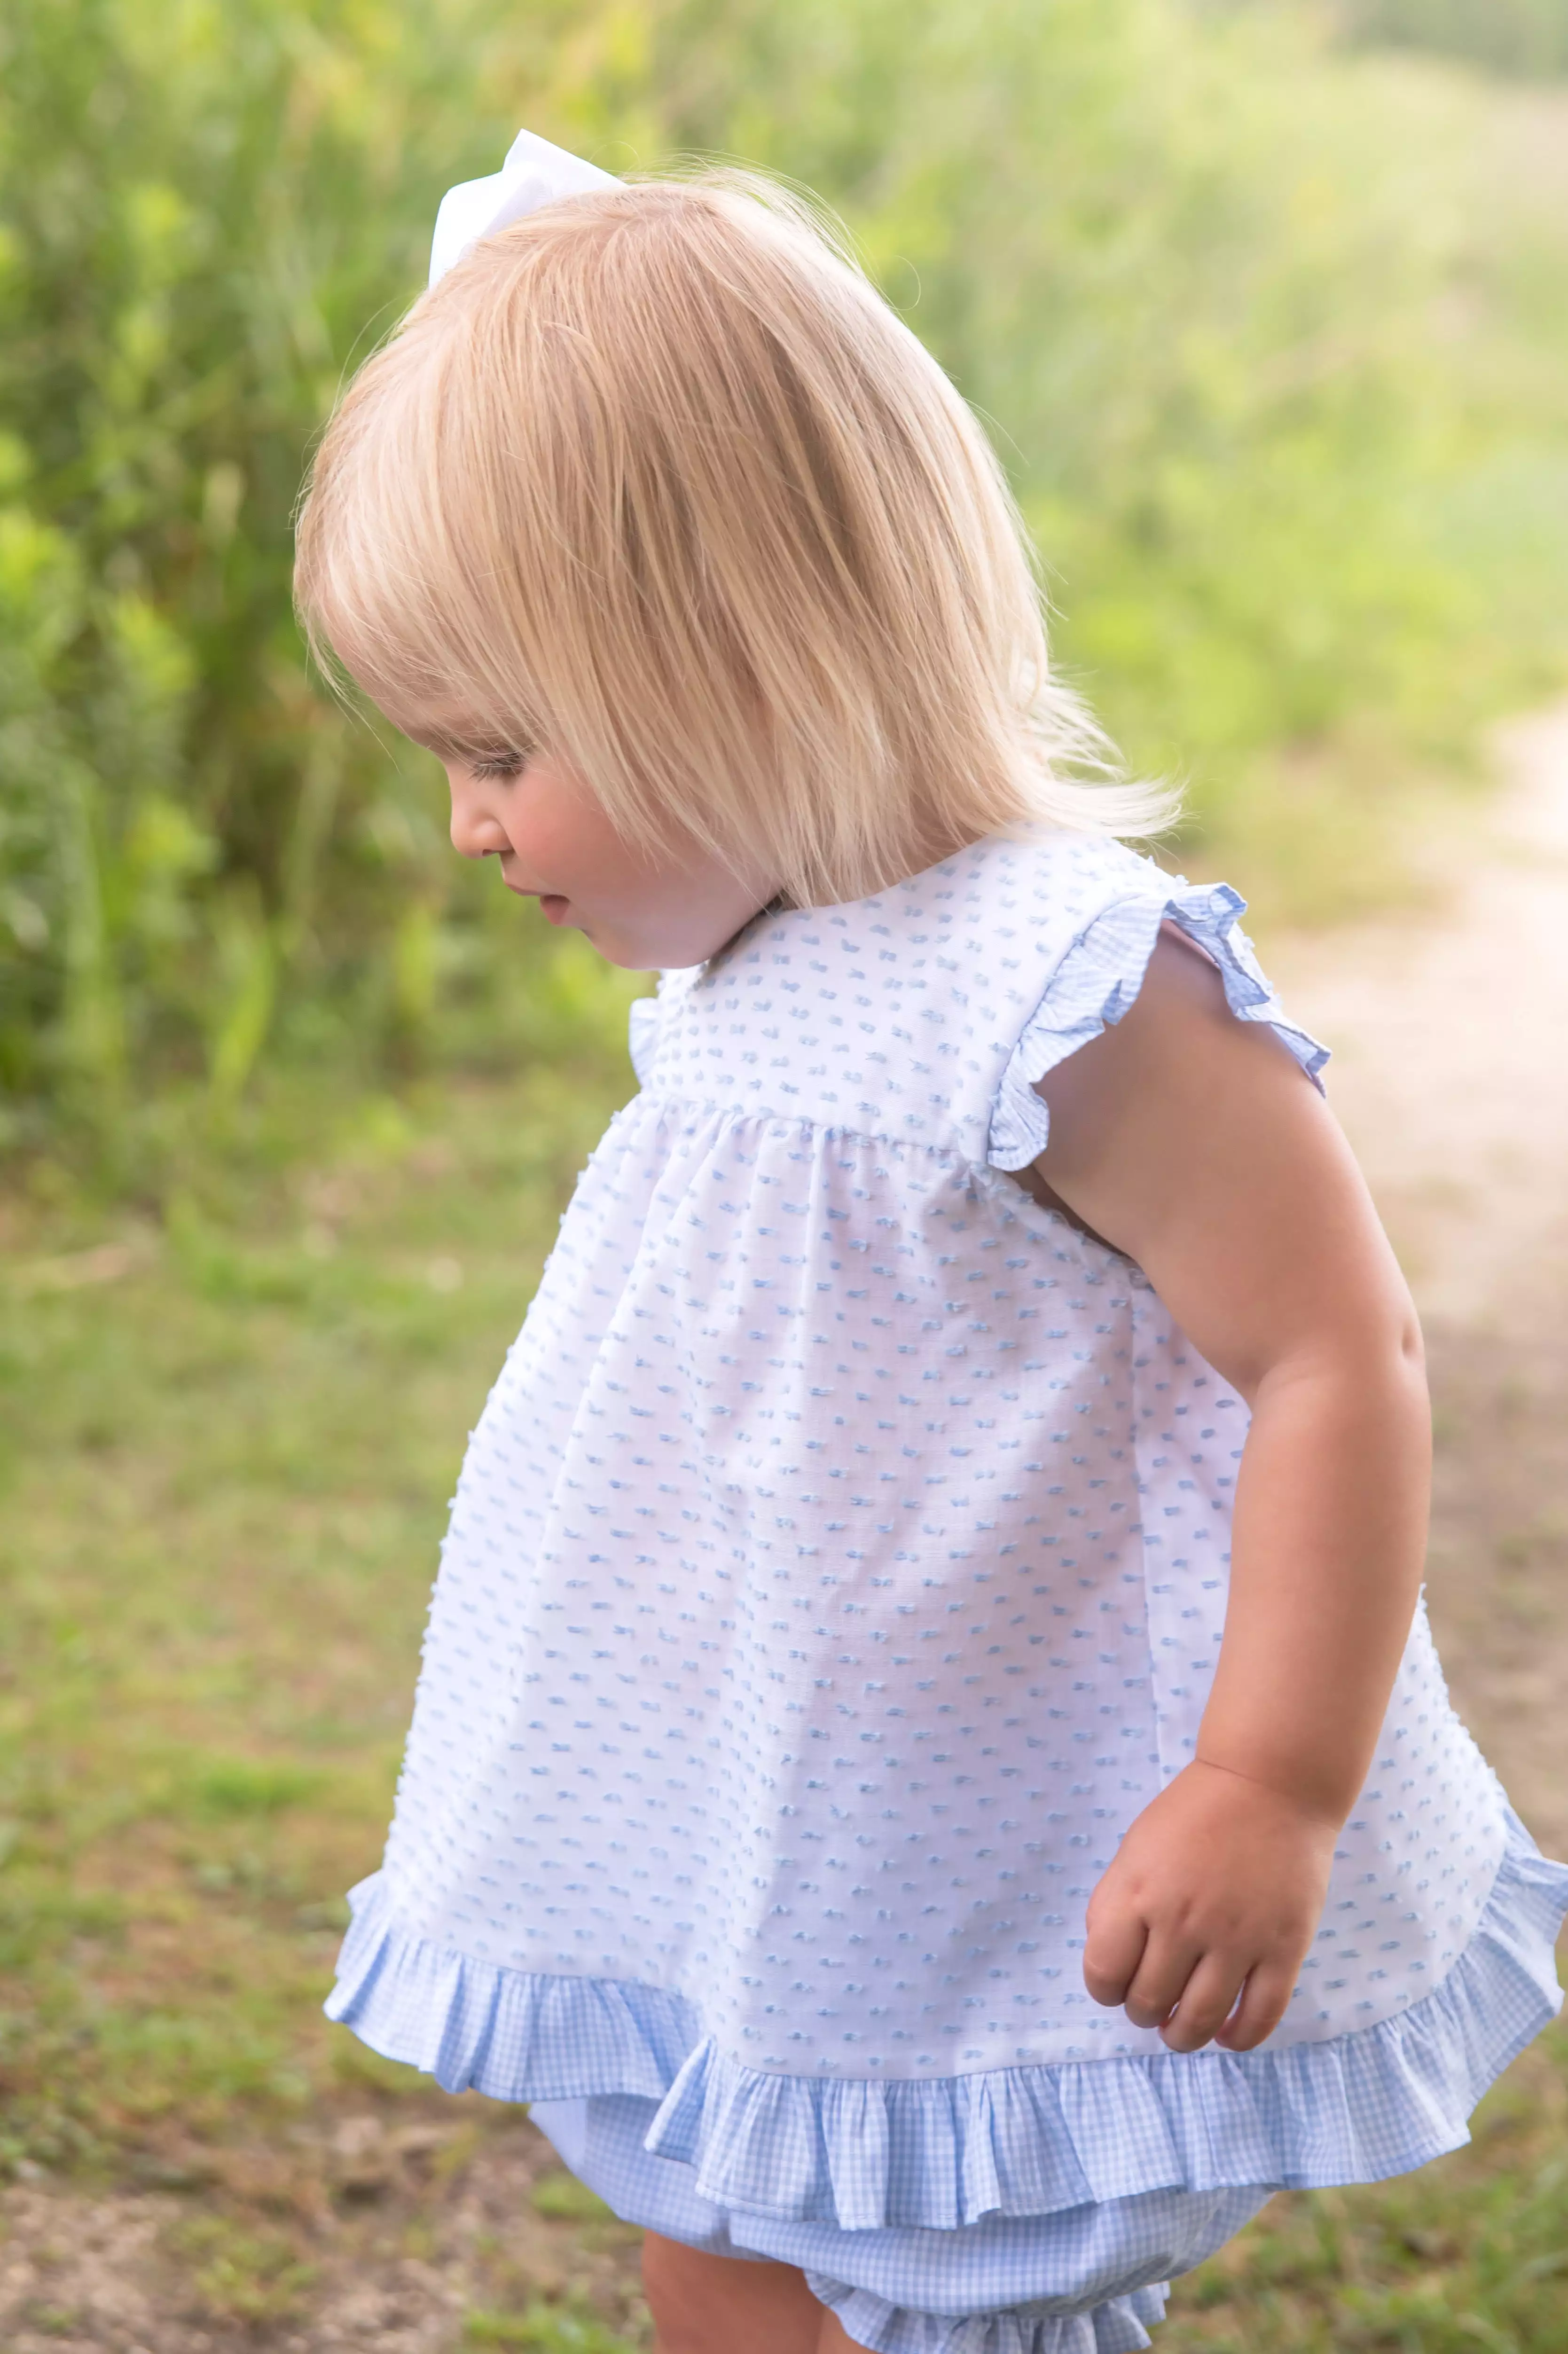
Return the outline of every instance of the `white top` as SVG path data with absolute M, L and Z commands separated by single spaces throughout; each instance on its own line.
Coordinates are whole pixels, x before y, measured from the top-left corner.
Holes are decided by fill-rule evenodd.
M 1224 1621 L 1231 1505 L 1248 1416 L 1131 1264 L 1034 1204 L 1011 1175 L 1043 1149 L 1048 1116 L 1032 1083 L 1132 1002 L 1163 918 L 1213 954 L 1237 1016 L 1270 1023 L 1311 1075 L 1324 1052 L 1288 1024 L 1258 970 L 1227 886 L 1188 886 L 1111 842 L 1063 832 L 987 842 L 863 902 L 760 917 L 709 966 L 668 975 L 634 1025 L 641 1087 L 585 1170 L 526 1321 L 471 1439 L 432 1606 L 418 1698 L 384 1873 L 361 1894 L 335 2009 L 385 2049 L 516 2098 L 668 2090 L 677 2071 L 721 2072 L 768 2168 L 765 2109 L 780 2078 L 1032 2083 L 1028 2070 L 1165 2053 L 1158 2037 L 1088 1999 L 1080 1973 L 1086 1900 L 1128 1822 L 1192 1755 Z M 1322 1926 L 1272 2048 L 1318 2043 L 1376 2026 L 1430 1995 L 1472 1940 L 1505 1857 L 1506 1801 L 1448 1702 L 1423 1617 L 1410 1638 L 1369 1781 L 1340 1840 Z M 1213 2051 L 1181 2063 L 1216 2116 L 1243 2064 Z M 1543 2017 L 1536 1964 L 1522 2002 Z

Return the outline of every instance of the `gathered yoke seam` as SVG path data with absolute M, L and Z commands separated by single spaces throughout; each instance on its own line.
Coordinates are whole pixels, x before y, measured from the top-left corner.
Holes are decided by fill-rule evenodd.
M 1029 1229 L 1034 1218 L 1046 1222 L 1046 1235 L 1054 1244 L 1069 1239 L 1086 1261 L 1086 1277 L 1096 1281 L 1113 1267 L 1123 1269 L 1135 1288 L 1149 1286 L 1150 1278 L 1128 1254 L 1086 1235 L 1065 1217 L 1035 1201 L 1012 1172 L 988 1161 L 975 1160 L 959 1146 L 890 1136 L 815 1119 L 808 1114 L 737 1107 L 712 1097 L 701 1103 L 675 1094 L 664 1095 L 651 1082 L 622 1108 L 622 1116 L 642 1098 L 653 1108 L 736 1126 L 792 1127 L 823 1141 L 876 1148 L 936 1161 L 975 1181 L 976 1193 L 1006 1208 Z
M 643 1086 L 639 1094 L 653 1104 L 703 1118 L 719 1118 L 735 1126 L 742 1123 L 793 1127 L 826 1140 L 884 1148 L 897 1152 L 940 1160 L 973 1174 L 995 1173 L 989 1163 L 973 1160 L 960 1146 L 861 1129 L 844 1123 L 822 1121 L 800 1111 L 789 1109 L 760 1109 L 711 1097 L 701 1102 L 676 1093 L 664 1094 L 653 1081 Z

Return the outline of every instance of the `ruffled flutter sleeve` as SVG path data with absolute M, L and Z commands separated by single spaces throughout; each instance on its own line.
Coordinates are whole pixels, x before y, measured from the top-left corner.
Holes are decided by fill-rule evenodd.
M 1004 1172 L 1024 1168 L 1044 1151 L 1049 1136 L 1049 1111 L 1035 1085 L 1062 1061 L 1122 1018 L 1139 994 L 1162 922 L 1172 922 L 1210 955 L 1220 971 L 1230 1009 L 1240 1020 L 1269 1023 L 1316 1085 L 1330 1050 L 1287 1019 L 1238 921 L 1246 903 L 1228 884 L 1196 885 L 1155 875 L 1149 887 L 1134 887 L 1103 906 L 1074 940 L 1054 970 L 1006 1066 L 994 1103 L 987 1159 Z

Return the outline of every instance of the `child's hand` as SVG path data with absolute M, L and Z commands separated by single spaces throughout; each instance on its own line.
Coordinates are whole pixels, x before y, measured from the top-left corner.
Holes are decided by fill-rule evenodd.
M 1089 1903 L 1083 1975 L 1093 1999 L 1109 2007 L 1122 2005 L 1133 2025 L 1158 2028 L 1171 2050 L 1191 2052 L 1213 2039 L 1232 2051 L 1252 2050 L 1281 2019 L 1321 1916 L 1338 1828 L 1320 1812 L 1225 1768 L 1198 1761 L 1188 1766 L 1134 1820 Z

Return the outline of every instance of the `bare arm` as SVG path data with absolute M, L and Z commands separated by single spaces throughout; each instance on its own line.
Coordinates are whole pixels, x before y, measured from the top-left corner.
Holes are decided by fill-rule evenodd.
M 1429 1423 L 1418 1327 L 1406 1288 L 1338 1124 L 1277 1037 L 1230 1014 L 1218 975 L 1203 954 L 1171 931 L 1161 934 L 1140 996 L 1122 1021 L 1043 1080 L 1052 1134 L 1037 1170 L 1065 1207 L 1138 1262 L 1197 1348 L 1253 1408 L 1237 1490 L 1226 1629 L 1193 1763 L 1134 1822 L 1092 1901 L 1085 1969 L 1090 1992 L 1188 2050 L 1216 2035 L 1231 2048 L 1250 2049 L 1278 2022 L 1319 1916 L 1335 1837 L 1366 1776 L 1413 1613 L 1424 1555 L 1429 1472 Z

